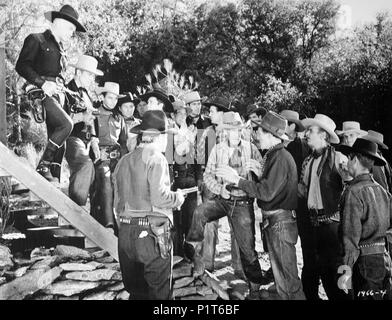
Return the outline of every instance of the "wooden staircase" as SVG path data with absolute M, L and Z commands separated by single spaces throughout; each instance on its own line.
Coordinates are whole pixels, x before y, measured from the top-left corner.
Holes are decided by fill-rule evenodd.
M 19 203 L 11 207 L 11 211 L 30 210 L 48 207 L 53 209 L 79 231 L 100 248 L 107 251 L 112 257 L 118 261 L 117 241 L 117 237 L 110 232 L 89 215 L 89 213 L 74 202 L 59 189 L 50 183 L 25 163 L 2 143 L 0 143 L 0 176 L 11 176 L 15 178 L 39 198 L 35 201 L 28 201 L 24 204 Z M 63 234 L 76 233 L 75 229 L 66 231 L 67 227 L 52 227 L 44 230 L 53 235 L 61 236 Z M 31 233 L 39 230 L 27 230 Z

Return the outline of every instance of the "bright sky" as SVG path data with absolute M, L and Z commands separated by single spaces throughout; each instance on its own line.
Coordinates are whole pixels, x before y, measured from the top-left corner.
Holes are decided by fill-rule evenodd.
M 375 21 L 376 13 L 383 11 L 389 11 L 392 18 L 392 0 L 336 0 L 343 5 L 348 5 L 351 7 L 352 15 L 352 23 L 355 27 L 355 25 Z

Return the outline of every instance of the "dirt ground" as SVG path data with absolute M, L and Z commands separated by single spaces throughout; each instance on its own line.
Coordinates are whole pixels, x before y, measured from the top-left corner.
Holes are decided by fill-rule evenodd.
M 230 263 L 231 259 L 230 229 L 227 218 L 222 218 L 220 221 L 218 239 L 219 237 L 219 242 L 217 246 L 216 269 L 213 273 L 220 281 L 227 281 L 227 286 L 232 288 L 244 295 L 247 293 L 248 289 L 246 282 L 236 277 Z M 259 224 L 262 220 L 260 209 L 255 210 L 256 220 L 256 251 L 257 251 L 261 268 L 265 271 L 269 269 L 270 265 L 268 254 L 264 252 L 263 246 L 261 238 Z M 264 292 L 265 300 L 279 300 L 279 297 L 273 289 L 273 283 L 260 287 L 265 290 Z M 301 276 L 303 265 L 302 251 L 301 248 L 300 240 L 299 237 L 296 245 L 297 261 L 299 276 Z M 319 294 L 322 299 L 326 300 L 327 298 L 321 284 L 320 283 Z

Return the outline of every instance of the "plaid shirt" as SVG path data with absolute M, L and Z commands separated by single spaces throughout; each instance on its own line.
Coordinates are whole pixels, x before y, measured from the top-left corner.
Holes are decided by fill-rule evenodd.
M 257 149 L 256 146 L 247 141 L 241 140 L 241 142 L 237 148 L 230 148 L 226 141 L 215 145 L 211 151 L 205 171 L 204 176 L 204 180 L 205 184 L 210 191 L 215 194 L 220 195 L 222 188 L 227 182 L 220 178 L 216 177 L 215 172 L 218 166 L 227 165 L 235 169 L 242 178 L 249 180 L 253 180 L 252 177 L 251 172 L 245 170 L 245 164 L 251 159 L 257 160 L 259 162 L 263 161 L 261 155 Z M 229 192 L 234 196 L 240 197 L 248 195 L 247 193 L 239 189 L 233 189 Z

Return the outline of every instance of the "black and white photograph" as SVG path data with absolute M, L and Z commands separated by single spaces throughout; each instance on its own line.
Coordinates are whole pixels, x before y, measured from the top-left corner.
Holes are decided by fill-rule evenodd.
M 0 300 L 131 300 L 154 300 L 143 311 L 148 318 L 210 316 L 239 318 L 250 304 L 256 310 L 269 302 L 247 302 L 251 301 L 300 300 L 327 304 L 339 301 L 392 300 L 392 133 L 392 0 L 0 0 Z

